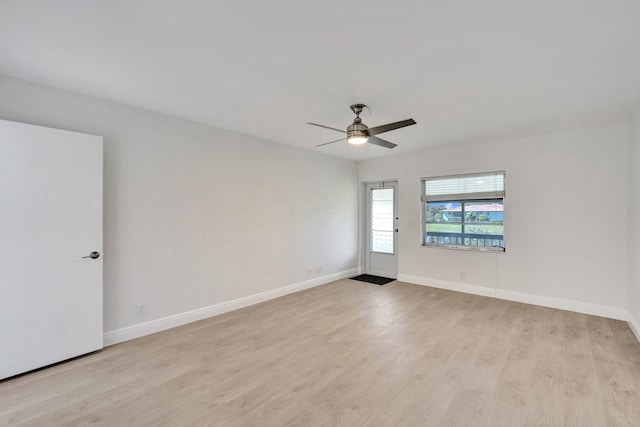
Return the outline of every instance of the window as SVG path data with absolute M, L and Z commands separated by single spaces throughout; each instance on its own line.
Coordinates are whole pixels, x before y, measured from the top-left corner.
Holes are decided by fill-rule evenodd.
M 370 200 L 371 204 L 370 209 L 370 250 L 374 252 L 390 254 L 394 254 L 394 217 L 394 188 L 382 188 L 378 189 L 371 189 L 371 193 Z
M 504 217 L 505 171 L 426 178 L 423 179 L 423 194 L 422 199 L 424 224 L 423 237 L 423 245 L 431 246 L 489 251 L 504 251 Z

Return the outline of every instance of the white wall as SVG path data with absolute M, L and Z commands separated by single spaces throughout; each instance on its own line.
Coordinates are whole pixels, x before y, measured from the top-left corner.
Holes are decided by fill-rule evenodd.
M 397 178 L 399 185 L 399 278 L 417 283 L 428 284 L 625 319 L 627 303 L 627 193 L 628 181 L 627 164 L 628 128 L 625 124 L 605 127 L 573 131 L 500 142 L 470 144 L 431 150 L 409 155 L 364 161 L 359 164 L 359 177 L 362 182 Z M 449 250 L 421 246 L 421 204 L 419 200 L 421 189 L 420 177 L 487 171 L 506 170 L 505 235 L 506 254 Z M 460 272 L 466 272 L 466 279 L 460 279 Z
M 104 238 L 104 261 L 105 331 L 111 331 L 311 280 L 346 272 L 357 267 L 357 169 L 355 163 L 119 104 L 41 86 L 0 76 L 0 118 L 104 136 Z M 138 303 L 148 304 L 148 315 L 139 318 L 135 308 Z M 322 271 L 308 275 L 307 267 L 322 267 Z
M 628 304 L 630 322 L 639 340 L 640 338 L 640 224 L 638 220 L 640 217 L 640 110 L 639 110 L 632 119 L 630 127 L 629 174 L 630 192 L 629 217 L 629 281 Z
M 112 331 L 273 290 L 325 276 L 353 271 L 357 266 L 358 174 L 360 182 L 399 179 L 399 275 L 407 280 L 616 317 L 627 308 L 635 319 L 640 319 L 640 272 L 638 267 L 640 232 L 633 219 L 640 213 L 640 111 L 631 125 L 631 147 L 628 151 L 629 129 L 625 124 L 518 139 L 436 149 L 409 155 L 364 161 L 359 164 L 293 148 L 276 143 L 90 97 L 84 96 L 0 76 L 0 118 L 101 135 L 105 137 L 105 331 Z M 420 245 L 421 207 L 419 199 L 421 177 L 494 170 L 507 170 L 506 254 L 495 254 L 427 248 Z M 136 304 L 148 303 L 148 316 L 137 317 Z M 322 266 L 322 273 L 307 274 L 307 268 Z M 626 198 L 630 184 L 631 202 Z

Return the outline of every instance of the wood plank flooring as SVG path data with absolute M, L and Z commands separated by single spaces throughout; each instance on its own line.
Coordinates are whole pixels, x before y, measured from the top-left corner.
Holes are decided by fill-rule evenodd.
M 0 426 L 13 426 L 395 426 L 640 426 L 640 345 L 625 322 L 397 282 L 380 286 L 345 279 L 264 303 L 107 348 L 96 353 L 0 383 Z

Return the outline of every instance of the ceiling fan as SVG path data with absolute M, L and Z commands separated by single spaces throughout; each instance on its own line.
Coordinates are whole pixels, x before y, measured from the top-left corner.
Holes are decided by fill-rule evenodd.
M 345 139 L 351 144 L 358 145 L 368 143 L 391 149 L 398 145 L 374 136 L 379 134 L 400 128 L 416 124 L 416 120 L 408 119 L 370 128 L 364 124 L 359 116 L 363 109 L 368 106 L 361 104 L 354 104 L 349 106 L 356 116 L 352 124 L 348 126 L 346 131 L 315 123 L 306 122 L 308 124 L 344 133 L 348 136 L 336 140 L 317 145 L 319 147 L 341 141 Z

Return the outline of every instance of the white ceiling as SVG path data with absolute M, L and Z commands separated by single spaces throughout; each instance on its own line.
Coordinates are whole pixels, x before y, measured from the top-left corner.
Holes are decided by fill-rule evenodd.
M 528 135 L 625 120 L 640 103 L 640 2 L 636 0 L 393 0 L 321 0 L 312 2 L 300 0 L 3 0 L 0 4 L 0 74 L 113 100 L 349 159 L 365 159 L 442 145 Z M 413 117 L 419 124 L 380 135 L 400 146 L 392 150 L 369 145 L 357 147 L 342 142 L 315 149 L 317 144 L 339 138 L 341 134 L 304 124 L 309 121 L 343 129 L 353 120 L 349 105 L 360 101 L 372 110 L 363 114 L 363 121 L 371 126 Z

